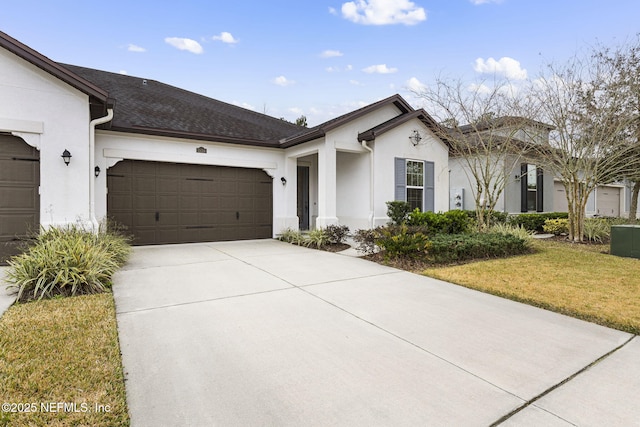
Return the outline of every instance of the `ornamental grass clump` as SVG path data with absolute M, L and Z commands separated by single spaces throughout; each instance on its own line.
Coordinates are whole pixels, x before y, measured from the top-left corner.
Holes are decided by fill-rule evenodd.
M 77 225 L 42 230 L 34 240 L 34 244 L 23 253 L 10 259 L 6 279 L 9 284 L 8 288 L 17 290 L 17 301 L 25 301 L 62 296 L 70 296 L 101 293 L 110 289 L 112 275 L 125 263 L 130 251 L 129 238 L 102 227 L 96 234 Z

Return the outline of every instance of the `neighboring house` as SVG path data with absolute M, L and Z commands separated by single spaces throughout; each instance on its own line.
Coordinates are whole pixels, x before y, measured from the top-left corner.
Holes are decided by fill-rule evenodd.
M 495 166 L 503 169 L 506 179 L 505 188 L 495 207 L 496 211 L 514 214 L 528 212 L 567 212 L 568 208 L 564 187 L 560 180 L 540 167 L 534 156 L 507 155 L 493 160 Z M 514 135 L 514 139 L 527 143 L 538 143 L 548 141 L 551 126 L 536 121 L 502 117 L 478 126 L 461 126 L 460 131 L 471 136 L 477 133 L 493 132 L 493 137 Z M 611 217 L 628 216 L 631 197 L 631 187 L 620 182 L 598 186 L 588 199 L 585 213 L 589 216 L 606 216 Z M 452 156 L 449 161 L 451 172 L 450 183 L 451 187 L 450 208 L 475 209 L 475 203 L 472 191 L 474 187 L 474 180 L 472 175 L 468 173 L 468 168 L 463 159 Z M 517 122 L 517 128 L 513 126 Z
M 382 225 L 387 221 L 385 202 L 396 199 L 409 201 L 413 206 L 436 211 L 447 211 L 449 197 L 448 146 L 431 131 L 437 125 L 424 110 L 415 110 L 398 94 L 309 129 L 148 79 L 59 64 L 0 31 L 0 229 L 0 263 L 16 250 L 16 239 L 24 236 L 29 229 L 74 223 L 95 227 L 107 216 L 127 226 L 139 245 L 274 237 L 286 228 L 305 229 L 343 223 L 353 229 Z
M 539 165 L 534 156 L 527 157 L 517 153 L 507 153 L 498 155 L 493 153 L 490 164 L 501 170 L 505 180 L 504 190 L 498 199 L 495 207 L 496 211 L 511 213 L 534 212 L 549 212 L 554 210 L 554 184 L 553 175 L 545 171 Z M 548 139 L 551 126 L 536 121 L 510 117 L 502 117 L 479 124 L 460 126 L 458 131 L 470 138 L 489 137 L 497 141 L 501 138 L 505 138 L 510 145 L 535 144 Z M 475 181 L 464 158 L 453 156 L 450 159 L 451 176 L 450 181 L 451 186 L 450 209 L 456 209 L 475 210 L 475 199 L 474 195 Z

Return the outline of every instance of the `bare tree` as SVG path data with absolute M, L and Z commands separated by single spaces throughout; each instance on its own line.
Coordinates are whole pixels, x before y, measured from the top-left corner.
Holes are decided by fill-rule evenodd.
M 619 179 L 627 179 L 633 183 L 631 202 L 629 209 L 629 219 L 635 219 L 638 205 L 638 195 L 640 191 L 640 122 L 634 119 L 640 112 L 640 36 L 636 36 L 635 40 L 614 48 L 603 46 L 598 47 L 595 56 L 610 67 L 612 73 L 611 80 L 611 85 L 615 85 L 617 91 L 625 95 L 621 113 L 630 116 L 629 128 L 624 130 L 625 136 L 635 144 L 636 148 L 632 156 L 627 160 L 636 166 L 624 176 L 614 178 Z
M 566 192 L 569 218 L 569 237 L 574 241 L 583 241 L 585 210 L 589 194 L 600 184 L 610 181 L 613 177 L 624 176 L 632 172 L 633 166 L 628 162 L 634 148 L 628 137 L 628 129 L 635 117 L 623 113 L 627 95 L 613 79 L 613 64 L 596 55 L 584 57 L 577 56 L 562 65 L 549 65 L 545 73 L 532 82 L 530 94 L 537 106 L 538 119 L 553 126 L 548 143 L 535 146 L 539 156 L 544 160 L 544 164 L 561 180 Z
M 510 82 L 505 80 L 483 81 L 472 84 L 465 83 L 461 80 L 450 80 L 439 78 L 433 84 L 413 93 L 426 102 L 425 108 L 442 125 L 436 131 L 442 139 L 450 143 L 450 159 L 452 163 L 458 162 L 468 179 L 474 201 L 478 225 L 482 229 L 490 226 L 492 214 L 514 170 L 528 151 L 533 138 L 523 136 L 523 130 L 532 123 L 522 114 L 524 110 L 530 115 L 530 111 L 522 109 L 516 89 Z

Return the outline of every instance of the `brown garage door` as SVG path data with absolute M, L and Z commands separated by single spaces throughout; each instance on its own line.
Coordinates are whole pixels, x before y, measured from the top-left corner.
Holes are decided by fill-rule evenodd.
M 272 238 L 272 179 L 263 170 L 212 166 L 126 160 L 118 163 L 108 171 L 108 203 L 107 208 L 109 217 L 126 226 L 135 238 L 134 243 L 139 245 Z
M 18 253 L 22 242 L 30 232 L 37 232 L 39 225 L 39 151 L 25 143 L 22 139 L 8 135 L 0 135 L 0 265 L 5 264 L 9 257 Z

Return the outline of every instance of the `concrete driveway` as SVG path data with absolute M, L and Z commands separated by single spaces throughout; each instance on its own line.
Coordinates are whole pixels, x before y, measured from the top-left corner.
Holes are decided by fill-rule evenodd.
M 303 248 L 272 240 L 268 240 L 134 248 L 131 260 L 114 278 L 114 294 L 132 426 L 258 426 L 489 425 L 500 420 L 504 425 L 559 426 L 582 425 L 638 425 L 640 406 L 635 403 L 640 390 L 640 341 L 632 335 L 352 257 Z

